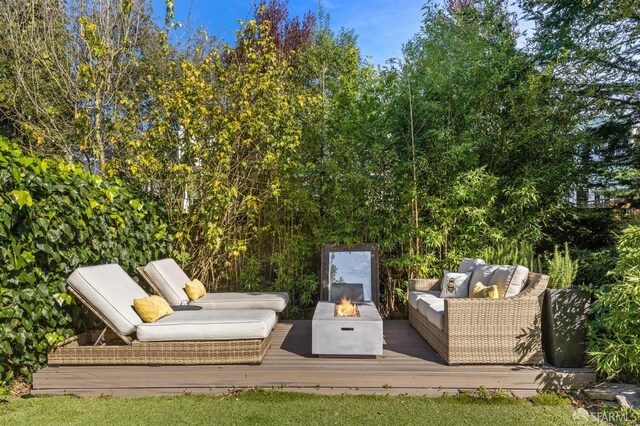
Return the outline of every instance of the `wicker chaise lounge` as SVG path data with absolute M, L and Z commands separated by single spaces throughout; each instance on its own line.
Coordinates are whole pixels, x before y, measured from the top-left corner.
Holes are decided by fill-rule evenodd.
M 147 266 L 137 268 L 138 273 L 155 293 L 163 297 L 172 305 L 184 305 L 197 306 L 207 310 L 232 309 L 270 309 L 279 313 L 285 309 L 290 298 L 286 292 L 231 292 L 209 293 L 197 300 L 190 301 L 184 289 L 185 285 L 190 279 L 173 258 L 151 261 Z
M 494 300 L 488 299 L 453 298 L 444 299 L 444 314 L 437 318 L 429 318 L 431 311 L 422 312 L 418 309 L 414 292 L 422 292 L 424 297 L 439 297 L 441 286 L 441 279 L 414 279 L 409 282 L 410 297 L 409 306 L 409 322 L 439 354 L 448 364 L 538 364 L 544 362 L 541 338 L 541 314 L 542 298 L 548 283 L 548 276 L 529 272 L 526 284 L 520 293 L 513 297 Z
M 276 316 L 273 310 L 207 310 L 187 307 L 152 323 L 144 323 L 132 306 L 134 299 L 148 296 L 146 292 L 117 264 L 79 268 L 68 278 L 69 290 L 107 326 L 102 333 L 89 332 L 72 338 L 50 351 L 48 359 L 48 365 L 98 365 L 113 364 L 117 365 L 148 364 L 170 365 L 179 364 L 223 364 L 260 363 L 270 346 L 272 330 L 276 323 Z

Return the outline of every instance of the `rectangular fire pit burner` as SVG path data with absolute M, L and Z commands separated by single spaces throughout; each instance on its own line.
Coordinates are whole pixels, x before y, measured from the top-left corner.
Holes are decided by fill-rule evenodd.
M 360 317 L 360 314 L 357 303 L 352 303 L 348 298 L 342 298 L 341 302 L 335 304 L 334 317 Z
M 381 318 L 373 302 L 363 302 L 356 305 L 357 316 L 337 316 L 338 304 L 326 301 L 320 301 L 316 307 L 312 321 L 312 353 L 316 355 L 335 356 L 381 356 L 383 352 L 383 330 Z

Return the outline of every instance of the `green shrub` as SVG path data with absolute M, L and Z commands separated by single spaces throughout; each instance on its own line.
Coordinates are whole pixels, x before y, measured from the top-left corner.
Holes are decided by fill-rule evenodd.
M 618 211 L 614 209 L 606 209 L 574 207 L 566 203 L 553 214 L 551 218 L 545 222 L 543 230 L 544 238 L 536 246 L 540 252 L 551 252 L 556 245 L 567 243 L 574 249 L 597 251 L 615 246 L 616 242 L 615 235 L 620 232 L 624 222 L 620 219 Z
M 616 278 L 623 278 L 629 271 L 636 270 L 640 270 L 640 226 L 636 225 L 630 225 L 622 231 L 617 244 L 618 258 L 616 266 L 611 273 L 612 276 Z
M 549 288 L 553 288 L 557 289 L 562 288 L 567 288 L 571 286 L 576 278 L 578 270 L 578 262 L 571 259 L 568 243 L 564 243 L 564 248 L 562 252 L 557 247 L 554 247 L 554 253 L 547 261 L 547 268 L 550 279 L 549 282 Z
M 578 263 L 578 272 L 574 283 L 585 290 L 589 290 L 593 293 L 593 290 L 607 284 L 611 284 L 615 281 L 609 273 L 615 267 L 617 254 L 614 246 L 613 248 L 607 248 L 596 251 L 577 249 L 572 250 L 572 256 Z
M 32 372 L 46 362 L 46 349 L 68 337 L 91 318 L 65 289 L 66 279 L 75 268 L 86 265 L 115 262 L 132 274 L 136 266 L 171 253 L 170 237 L 157 205 L 150 201 L 144 201 L 137 197 L 129 186 L 117 179 L 105 179 L 85 172 L 80 165 L 68 164 L 62 161 L 44 160 L 24 154 L 16 147 L 0 137 L 0 257 L 2 264 L 0 271 L 0 383 L 7 383 L 17 372 L 29 379 Z
M 594 320 L 590 323 L 588 331 L 589 343 L 588 350 L 591 360 L 596 366 L 598 373 L 608 379 L 618 379 L 640 383 L 640 297 L 640 268 L 638 254 L 640 250 L 640 226 L 629 226 L 624 232 L 618 243 L 619 258 L 613 275 L 623 274 L 623 278 L 617 282 L 600 287 L 595 295 L 596 299 L 592 306 Z

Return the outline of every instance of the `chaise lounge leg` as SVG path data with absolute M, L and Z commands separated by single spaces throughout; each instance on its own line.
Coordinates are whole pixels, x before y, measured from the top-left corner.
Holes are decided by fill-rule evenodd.
M 105 339 L 105 333 L 107 332 L 107 328 L 105 327 L 94 343 L 93 347 L 94 346 L 100 346 L 104 343 Z

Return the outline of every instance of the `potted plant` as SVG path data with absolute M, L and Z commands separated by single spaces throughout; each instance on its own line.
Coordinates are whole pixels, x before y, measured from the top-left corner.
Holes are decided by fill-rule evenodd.
M 542 319 L 543 346 L 547 362 L 557 367 L 583 367 L 585 360 L 585 350 L 586 324 L 590 298 L 589 294 L 572 286 L 577 274 L 578 262 L 571 259 L 566 242 L 562 253 L 556 246 L 553 256 L 548 260 L 548 270 L 550 278 L 549 286 L 545 293 L 543 306 Z

